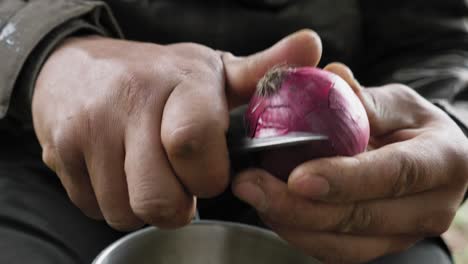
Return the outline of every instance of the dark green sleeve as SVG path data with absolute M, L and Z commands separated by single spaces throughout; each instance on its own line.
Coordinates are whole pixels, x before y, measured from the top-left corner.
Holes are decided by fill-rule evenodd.
M 12 119 L 24 125 L 30 125 L 30 104 L 35 81 L 41 66 L 54 47 L 63 39 L 74 34 L 97 34 L 118 37 L 122 36 L 120 30 L 107 5 L 103 1 L 70 0 L 2 0 L 0 6 L 0 119 Z
M 468 18 L 468 2 L 461 0 L 385 0 L 381 1 L 369 0 L 360 0 L 363 15 L 364 35 L 366 45 L 365 50 L 365 55 L 359 75 L 364 85 L 378 85 L 386 83 L 395 82 L 406 84 L 447 112 L 459 125 L 468 136 L 468 28 L 466 22 Z

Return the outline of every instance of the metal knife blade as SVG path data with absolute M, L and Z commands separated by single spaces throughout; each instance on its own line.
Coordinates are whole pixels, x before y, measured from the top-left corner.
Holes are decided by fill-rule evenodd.
M 246 110 L 246 106 L 244 105 L 230 112 L 230 125 L 227 134 L 227 141 L 230 154 L 241 154 L 252 153 L 258 151 L 276 148 L 295 146 L 297 146 L 308 143 L 322 141 L 327 141 L 328 137 L 324 135 L 302 132 L 295 132 L 280 136 L 260 138 L 251 138 L 247 136 L 247 130 L 244 119 L 244 114 Z
M 311 133 L 301 132 L 292 132 L 285 135 L 280 136 L 276 136 L 261 138 L 255 138 L 243 137 L 236 140 L 230 142 L 229 147 L 231 153 L 240 153 L 253 152 L 270 149 L 285 147 L 295 146 L 309 143 L 319 141 L 327 141 L 328 137 L 324 135 Z

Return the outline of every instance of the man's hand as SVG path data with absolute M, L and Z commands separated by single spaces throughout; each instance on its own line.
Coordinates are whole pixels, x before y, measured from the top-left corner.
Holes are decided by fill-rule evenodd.
M 103 218 L 114 228 L 122 230 L 131 230 L 145 223 L 167 228 L 182 226 L 191 220 L 196 206 L 195 196 L 208 197 L 217 195 L 227 187 L 229 180 L 229 163 L 225 135 L 228 125 L 228 112 L 230 108 L 246 101 L 255 89 L 256 83 L 269 68 L 276 64 L 287 63 L 302 65 L 315 65 L 321 57 L 321 42 L 315 33 L 304 30 L 290 36 L 266 51 L 243 58 L 216 51 L 200 45 L 185 43 L 165 46 L 95 37 L 74 38 L 66 41 L 51 56 L 42 69 L 36 84 L 33 100 L 33 118 L 36 133 L 43 149 L 43 161 L 57 173 L 72 201 L 90 217 Z
M 233 191 L 238 197 L 254 206 L 264 221 L 283 238 L 311 255 L 330 263 L 359 263 L 371 260 L 380 256 L 405 249 L 424 237 L 439 235 L 447 230 L 466 190 L 468 174 L 468 142 L 464 134 L 446 114 L 406 86 L 393 84 L 377 88 L 362 89 L 354 79 L 350 69 L 340 64 L 332 64 L 325 68 L 338 74 L 348 81 L 364 104 L 370 120 L 371 130 L 371 139 L 368 151 L 354 157 L 336 157 L 313 160 L 298 166 L 290 175 L 287 185 L 263 170 L 251 170 L 239 174 L 233 185 Z

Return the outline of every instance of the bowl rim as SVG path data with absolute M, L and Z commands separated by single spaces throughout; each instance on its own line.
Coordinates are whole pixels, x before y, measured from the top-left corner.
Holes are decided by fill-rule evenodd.
M 276 234 L 269 230 L 261 227 L 240 223 L 224 221 L 214 220 L 193 220 L 190 224 L 180 229 L 186 228 L 190 226 L 197 225 L 209 225 L 213 226 L 214 225 L 241 228 L 250 231 L 254 231 L 255 233 L 277 241 L 286 245 L 288 244 Z M 105 259 L 117 248 L 125 244 L 139 236 L 150 231 L 156 231 L 160 229 L 152 225 L 147 227 L 143 228 L 125 235 L 117 240 L 113 242 L 100 252 L 93 261 L 92 264 L 102 264 Z

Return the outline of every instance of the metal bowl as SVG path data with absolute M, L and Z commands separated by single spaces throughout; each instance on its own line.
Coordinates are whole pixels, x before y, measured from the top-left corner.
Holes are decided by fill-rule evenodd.
M 94 264 L 183 264 L 248 264 L 253 263 L 258 264 L 262 263 L 269 264 L 316 264 L 320 262 L 294 249 L 272 232 L 264 229 L 241 224 L 225 222 L 200 220 L 180 229 L 172 230 L 165 230 L 149 227 L 125 236 L 108 247 L 94 260 Z

